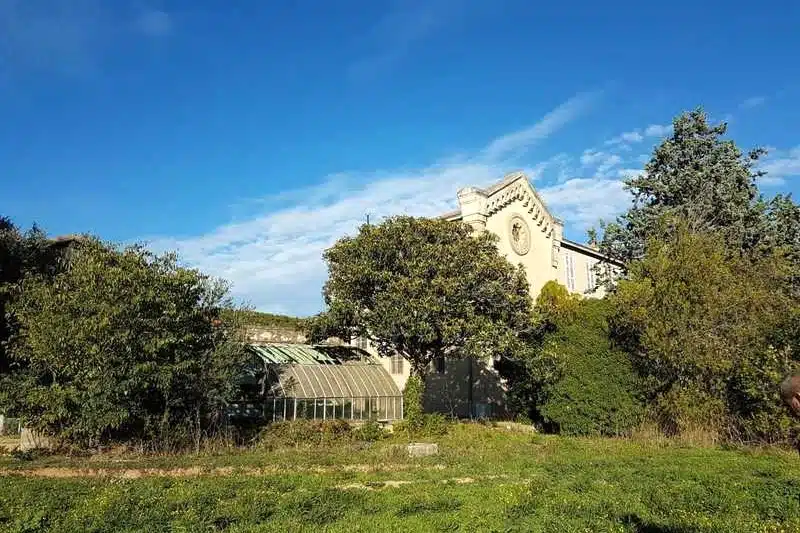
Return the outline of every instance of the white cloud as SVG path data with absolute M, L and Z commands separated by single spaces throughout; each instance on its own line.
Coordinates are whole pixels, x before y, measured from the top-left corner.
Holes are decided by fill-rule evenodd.
M 672 125 L 660 125 L 654 124 L 647 127 L 644 131 L 644 135 L 648 137 L 663 137 L 671 134 L 672 130 Z
M 644 140 L 644 136 L 640 132 L 638 129 L 633 131 L 625 132 L 605 142 L 606 145 L 621 145 L 627 147 L 628 144 L 638 143 Z
M 583 169 L 593 168 L 595 176 L 600 177 L 608 177 L 613 169 L 620 165 L 625 160 L 618 154 L 611 153 L 592 149 L 587 149 L 581 154 L 580 161 Z
M 137 28 L 144 34 L 155 37 L 169 35 L 172 30 L 172 20 L 169 14 L 163 11 L 154 9 L 147 9 L 138 16 L 136 23 Z
M 762 96 L 754 96 L 743 101 L 740 105 L 740 109 L 748 109 L 756 107 L 762 105 L 766 102 L 766 98 Z
M 551 187 L 546 187 L 539 190 L 548 206 L 567 222 L 580 228 L 585 229 L 597 223 L 599 218 L 609 218 L 619 213 L 628 205 L 630 197 L 619 180 L 603 180 L 588 178 L 576 178 Z
M 336 173 L 331 177 L 339 186 L 347 182 L 347 187 L 330 187 L 326 178 L 321 185 L 279 196 L 281 207 L 271 198 L 263 202 L 263 212 L 243 222 L 226 224 L 206 234 L 181 239 L 171 238 L 152 238 L 150 247 L 157 250 L 177 249 L 183 261 L 204 271 L 232 281 L 234 295 L 264 310 L 297 314 L 312 314 L 321 308 L 321 288 L 327 275 L 321 253 L 339 238 L 355 232 L 369 212 L 371 221 L 379 221 L 382 217 L 400 214 L 435 217 L 456 207 L 456 192 L 460 187 L 472 185 L 484 186 L 494 182 L 511 169 L 511 162 L 520 152 L 575 119 L 586 107 L 571 99 L 530 128 L 493 140 L 473 156 L 452 159 L 413 170 L 387 171 L 345 176 Z M 571 222 L 582 224 L 608 214 L 620 187 L 589 179 L 567 181 L 563 184 L 541 188 L 553 202 L 551 208 Z M 570 159 L 564 154 L 559 154 L 539 163 L 522 167 L 534 177 L 563 171 Z
M 587 111 L 590 106 L 596 101 L 600 93 L 595 92 L 580 94 L 565 102 L 549 113 L 533 126 L 501 137 L 491 142 L 483 151 L 483 156 L 489 159 L 496 159 L 521 155 L 537 142 L 543 140 L 562 127 Z
M 636 177 L 643 173 L 643 169 L 639 168 L 623 168 L 617 170 L 617 176 L 621 178 L 626 179 Z
M 758 165 L 758 169 L 768 173 L 758 181 L 765 186 L 777 186 L 783 184 L 787 178 L 797 177 L 800 176 L 800 146 L 784 151 L 772 149 L 767 157 Z
M 349 65 L 348 74 L 352 77 L 359 79 L 373 76 L 393 66 L 410 54 L 415 47 L 446 26 L 453 24 L 462 17 L 475 10 L 476 5 L 466 0 L 399 0 L 391 3 L 392 6 L 368 32 L 364 39 L 365 54 Z

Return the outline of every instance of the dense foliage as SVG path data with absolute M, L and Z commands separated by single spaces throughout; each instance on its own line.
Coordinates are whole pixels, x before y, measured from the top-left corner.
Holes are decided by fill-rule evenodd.
M 60 266 L 60 248 L 48 242 L 44 233 L 35 226 L 28 231 L 22 232 L 8 218 L 0 217 L 0 374 L 7 371 L 9 367 L 9 361 L 6 352 L 6 345 L 15 328 L 12 318 L 9 314 L 8 309 L 16 287 L 26 273 L 45 275 L 52 275 Z
M 737 249 L 752 248 L 763 236 L 761 225 L 764 206 L 757 194 L 756 179 L 763 174 L 753 167 L 765 151 L 759 148 L 752 150 L 745 155 L 732 140 L 723 138 L 727 130 L 726 123 L 710 124 L 705 112 L 700 108 L 680 115 L 674 119 L 672 134 L 656 147 L 643 173 L 626 180 L 625 186 L 633 195 L 633 205 L 613 223 L 606 225 L 600 247 L 603 252 L 625 262 L 640 258 L 644 255 L 646 244 L 662 217 L 667 215 L 685 220 L 694 231 L 718 231 L 728 245 Z
M 248 309 L 242 310 L 238 309 L 234 311 L 223 311 L 222 318 L 231 320 L 246 326 L 253 326 L 269 328 L 277 328 L 298 331 L 304 331 L 307 324 L 307 319 L 291 316 L 262 312 Z
M 114 439 L 143 439 L 155 446 L 186 443 L 189 438 L 196 443 L 218 420 L 220 410 L 233 392 L 236 374 L 240 371 L 243 353 L 233 325 L 219 320 L 221 308 L 230 307 L 226 286 L 193 270 L 179 267 L 173 255 L 156 256 L 139 247 L 120 249 L 88 237 L 76 245 L 67 267 L 54 274 L 28 273 L 18 282 L 9 310 L 17 327 L 8 344 L 9 369 L 2 377 L 0 388 L 0 410 L 22 417 L 27 426 L 72 444 L 91 445 Z
M 544 340 L 545 349 L 557 355 L 561 363 L 562 370 L 558 380 L 546 389 L 546 398 L 539 410 L 543 422 L 553 429 L 565 434 L 580 435 L 626 435 L 643 421 L 644 405 L 640 380 L 625 352 L 613 346 L 609 338 L 607 318 L 612 308 L 606 300 L 586 299 L 579 302 L 575 311 L 570 317 L 557 320 L 553 331 L 547 334 Z
M 470 226 L 438 219 L 404 217 L 389 218 L 378 225 L 363 225 L 357 236 L 343 238 L 325 253 L 330 275 L 323 289 L 327 310 L 314 320 L 313 336 L 317 338 L 336 336 L 346 339 L 361 337 L 370 339 L 382 355 L 400 353 L 410 362 L 412 373 L 424 382 L 426 370 L 435 357 L 483 357 L 511 352 L 521 348 L 519 334 L 530 327 L 531 309 L 528 285 L 523 269 L 514 266 L 498 253 L 495 237 L 488 233 L 473 235 Z
M 585 299 L 569 293 L 563 285 L 551 280 L 545 285 L 537 298 L 535 308 L 535 334 L 529 338 L 529 349 L 517 360 L 503 359 L 499 365 L 500 371 L 509 385 L 509 405 L 512 411 L 540 423 L 548 430 L 577 435 L 618 435 L 628 433 L 642 421 L 644 408 L 640 381 L 626 353 L 613 346 L 609 337 L 607 319 L 612 309 L 607 300 Z
M 797 302 L 786 289 L 785 281 L 790 272 L 790 264 L 781 253 L 749 258 L 729 249 L 723 233 L 694 233 L 683 223 L 679 227 L 649 241 L 644 259 L 630 263 L 628 280 L 621 281 L 612 301 L 614 312 L 612 320 L 615 337 L 625 345 L 646 382 L 656 418 L 669 433 L 679 433 L 694 425 L 743 439 L 774 440 L 784 438 L 789 422 L 780 404 L 777 384 L 785 373 L 791 369 L 796 326 Z

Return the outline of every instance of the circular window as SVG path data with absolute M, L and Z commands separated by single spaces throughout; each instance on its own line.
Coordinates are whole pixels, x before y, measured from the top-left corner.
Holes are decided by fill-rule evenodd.
M 509 222 L 509 237 L 512 248 L 518 255 L 524 255 L 529 252 L 531 244 L 531 236 L 529 227 L 526 221 L 519 215 L 513 215 Z

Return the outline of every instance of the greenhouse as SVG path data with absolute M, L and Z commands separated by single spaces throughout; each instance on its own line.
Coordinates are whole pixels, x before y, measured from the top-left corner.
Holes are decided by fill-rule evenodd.
M 232 416 L 264 418 L 269 421 L 290 420 L 298 418 L 390 421 L 403 418 L 403 402 L 402 393 L 384 367 L 367 352 L 351 346 L 315 346 L 299 344 L 265 344 L 248 346 L 252 356 L 249 372 L 242 385 L 246 400 L 233 406 Z

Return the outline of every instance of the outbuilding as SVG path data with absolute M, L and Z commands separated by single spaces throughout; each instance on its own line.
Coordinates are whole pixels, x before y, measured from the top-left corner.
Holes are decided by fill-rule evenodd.
M 292 420 L 300 418 L 320 420 L 330 419 L 391 421 L 403 418 L 403 395 L 382 364 L 366 351 L 352 346 L 313 345 L 281 343 L 247 345 L 251 356 L 247 373 L 241 381 L 242 401 L 230 406 L 229 415 L 235 418 L 261 418 L 267 421 Z

